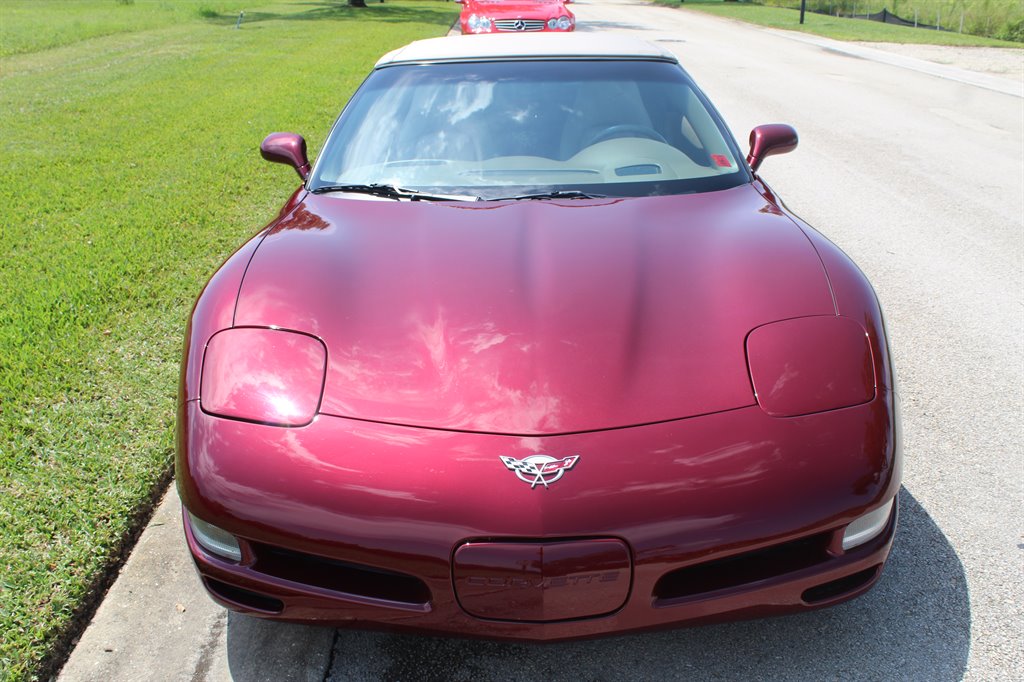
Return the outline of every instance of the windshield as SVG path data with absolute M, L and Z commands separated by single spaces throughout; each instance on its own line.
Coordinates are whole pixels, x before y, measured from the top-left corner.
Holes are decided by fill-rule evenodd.
M 307 187 L 313 191 L 348 185 L 384 185 L 413 190 L 495 199 L 568 192 L 604 196 L 635 196 L 688 193 L 724 189 L 749 181 L 747 170 L 725 128 L 678 65 L 654 61 L 501 61 L 497 62 L 400 65 L 375 70 L 351 100 L 328 138 Z

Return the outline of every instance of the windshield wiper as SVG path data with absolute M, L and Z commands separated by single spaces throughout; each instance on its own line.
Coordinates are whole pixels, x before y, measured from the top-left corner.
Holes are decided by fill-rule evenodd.
M 513 200 L 568 199 L 596 199 L 607 198 L 606 195 L 591 193 L 575 190 L 554 190 L 554 191 L 517 195 L 492 199 L 488 199 L 492 201 Z
M 357 193 L 394 199 L 407 199 L 417 201 L 479 201 L 480 197 L 469 195 L 456 195 L 440 194 L 402 188 L 384 184 L 372 183 L 374 184 L 358 184 L 326 185 L 310 190 L 313 194 L 320 194 L 334 192 L 340 192 Z

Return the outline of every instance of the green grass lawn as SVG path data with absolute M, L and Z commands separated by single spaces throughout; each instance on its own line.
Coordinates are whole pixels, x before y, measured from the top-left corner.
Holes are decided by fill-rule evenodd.
M 22 680 L 47 674 L 69 644 L 68 635 L 105 571 L 125 549 L 128 534 L 170 472 L 176 380 L 185 322 L 196 294 L 220 261 L 268 220 L 299 182 L 291 169 L 261 161 L 257 145 L 267 133 L 283 129 L 305 133 L 314 153 L 349 95 L 384 51 L 418 38 L 444 34 L 457 12 L 457 4 L 431 0 L 392 0 L 363 9 L 348 9 L 343 1 L 289 0 L 245 5 L 246 22 L 233 29 L 241 2 L 228 1 L 3 0 L 0 16 L 0 144 L 4 159 L 0 172 L 0 408 L 0 680 Z
M 720 0 L 691 0 L 681 3 L 676 0 L 654 0 L 659 4 L 699 11 L 769 27 L 804 32 L 844 41 L 855 41 L 909 43 L 966 46 L 982 46 L 1024 48 L 1024 44 L 944 31 L 927 30 L 899 26 L 864 20 L 837 17 L 806 12 L 804 25 L 799 24 L 799 10 L 764 6 L 750 3 L 724 2 Z

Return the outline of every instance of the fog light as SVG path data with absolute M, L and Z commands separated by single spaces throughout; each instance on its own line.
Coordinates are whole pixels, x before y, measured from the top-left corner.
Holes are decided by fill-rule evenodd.
M 187 512 L 193 535 L 196 540 L 203 548 L 216 555 L 235 561 L 241 561 L 241 554 L 240 547 L 236 538 L 225 530 L 208 523 L 194 516 L 191 512 Z
M 896 497 L 882 506 L 859 517 L 849 524 L 844 533 L 842 546 L 845 551 L 863 544 L 877 537 L 885 528 L 889 520 Z

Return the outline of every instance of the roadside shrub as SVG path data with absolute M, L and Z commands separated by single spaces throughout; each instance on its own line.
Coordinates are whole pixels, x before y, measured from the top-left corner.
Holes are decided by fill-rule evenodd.
M 996 37 L 1005 40 L 1024 43 L 1024 19 L 1015 22 L 1006 24 L 1001 32 Z

